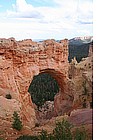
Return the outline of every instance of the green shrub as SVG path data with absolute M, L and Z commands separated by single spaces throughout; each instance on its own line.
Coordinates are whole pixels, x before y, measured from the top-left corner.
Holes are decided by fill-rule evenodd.
M 43 130 L 42 130 L 39 136 L 38 135 L 39 140 L 56 140 L 53 134 L 48 134 L 47 131 Z
M 84 129 L 80 130 L 78 128 L 74 134 L 71 131 L 72 125 L 67 121 L 63 119 L 61 122 L 56 122 L 56 127 L 53 132 L 52 134 L 48 134 L 47 131 L 43 130 L 42 130 L 38 136 L 31 136 L 25 135 L 21 136 L 15 140 L 86 140 L 87 137 L 86 132 Z
M 56 127 L 53 132 L 54 133 L 54 137 L 58 140 L 72 140 L 72 135 L 71 131 L 72 125 L 67 121 L 63 119 L 61 122 L 56 122 Z
M 19 131 L 21 130 L 23 126 L 21 120 L 20 122 L 20 118 L 17 112 L 15 111 L 14 110 L 13 118 L 14 120 L 12 126 L 13 128 Z
M 48 139 L 46 140 L 56 140 L 53 134 L 48 134 L 48 138 L 47 136 Z
M 48 136 L 47 132 L 48 131 L 42 130 L 40 136 L 39 135 L 39 140 L 47 140 L 47 134 Z
M 83 130 L 79 130 L 77 127 L 74 137 L 74 140 L 86 140 L 87 137 L 85 129 L 83 127 Z
M 12 98 L 11 94 L 6 94 L 5 98 L 6 97 L 8 99 L 12 99 Z

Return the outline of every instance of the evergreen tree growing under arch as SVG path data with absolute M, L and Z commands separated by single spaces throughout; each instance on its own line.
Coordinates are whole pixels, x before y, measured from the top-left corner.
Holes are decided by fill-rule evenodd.
M 46 101 L 52 101 L 54 100 L 54 96 L 59 92 L 59 87 L 57 82 L 51 75 L 46 73 L 41 73 L 43 74 L 40 74 L 36 76 L 34 76 L 32 81 L 29 87 L 28 91 L 31 95 L 31 96 L 33 103 L 35 103 L 36 104 L 38 108 L 42 106 Z

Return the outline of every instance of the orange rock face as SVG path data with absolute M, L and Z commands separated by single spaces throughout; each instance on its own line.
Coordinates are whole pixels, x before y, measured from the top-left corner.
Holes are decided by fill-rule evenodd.
M 21 104 L 20 111 L 20 115 L 25 126 L 26 125 L 32 127 L 34 126 L 36 119 L 34 108 L 32 103 L 30 94 L 28 93 L 28 89 L 31 82 L 34 76 L 44 72 L 51 74 L 57 81 L 59 85 L 60 89 L 60 93 L 56 96 L 54 103 L 55 107 L 55 113 L 56 115 L 60 115 L 66 112 L 71 108 L 73 99 L 71 95 L 71 91 L 69 91 L 69 87 L 68 85 L 69 81 L 68 76 L 68 41 L 67 39 L 63 40 L 58 43 L 53 40 L 47 40 L 39 43 L 31 41 L 30 39 L 21 41 L 17 41 L 13 38 L 7 39 L 2 39 L 4 38 L 0 39 L 0 88 L 4 90 L 8 90 L 9 92 L 12 96 L 12 98 L 17 100 Z M 59 102 L 59 106 L 58 108 L 58 103 L 56 102 Z

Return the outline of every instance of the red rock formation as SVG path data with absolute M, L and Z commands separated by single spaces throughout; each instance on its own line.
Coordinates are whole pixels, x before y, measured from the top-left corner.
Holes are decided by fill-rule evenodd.
M 32 103 L 30 94 L 28 92 L 28 88 L 32 80 L 34 75 L 38 75 L 40 73 L 45 72 L 50 74 L 57 80 L 60 87 L 61 91 L 57 97 L 56 98 L 56 102 L 59 101 L 59 105 L 63 108 L 57 107 L 58 105 L 57 103 L 54 103 L 55 107 L 55 111 L 56 115 L 61 115 L 61 114 L 66 112 L 71 108 L 72 104 L 71 92 L 68 89 L 68 80 L 69 82 L 68 75 L 68 41 L 67 39 L 63 40 L 58 43 L 53 40 L 45 40 L 44 42 L 40 43 L 34 42 L 31 40 L 15 41 L 14 37 L 9 39 L 0 39 L 0 88 L 7 89 L 11 91 L 12 94 L 14 92 L 17 96 L 13 97 L 21 103 L 21 107 L 20 114 L 22 118 L 24 125 L 29 125 L 27 126 L 33 127 L 35 123 L 36 120 L 34 108 Z
M 87 135 L 89 138 L 90 139 L 92 139 L 93 135 L 93 110 L 91 109 L 80 109 L 72 111 L 69 117 L 68 116 L 68 120 L 72 125 L 73 123 L 73 126 L 77 127 L 81 128 L 79 127 L 84 127 L 85 130 Z
M 0 41 L 0 96 L 4 96 L 7 94 L 12 94 L 12 99 L 8 101 L 8 104 L 13 103 L 16 99 L 16 103 L 13 107 L 13 112 L 16 104 L 19 109 L 20 115 L 24 124 L 24 126 L 28 126 L 33 127 L 36 121 L 36 117 L 34 107 L 32 103 L 30 94 L 28 93 L 28 89 L 31 82 L 34 76 L 40 73 L 48 73 L 57 80 L 59 85 L 60 89 L 59 93 L 55 96 L 54 103 L 54 111 L 55 116 L 59 115 L 68 114 L 73 110 L 79 108 L 83 108 L 83 100 L 86 104 L 86 108 L 90 108 L 90 103 L 92 103 L 92 64 L 93 60 L 92 55 L 79 63 L 74 61 L 69 67 L 68 58 L 68 39 L 63 40 L 58 43 L 53 40 L 46 40 L 42 42 L 38 43 L 33 41 L 29 39 L 21 41 L 17 41 L 13 38 L 7 39 L 2 38 Z M 7 100 L 1 99 L 6 103 Z M 84 91 L 86 87 L 86 95 Z M 3 115 L 7 110 L 3 111 Z M 4 117 L 1 113 L 0 117 Z M 85 85 L 82 84 L 86 81 Z
M 93 110 L 91 109 L 81 109 L 73 111 L 72 110 L 70 117 L 68 119 L 72 124 L 76 126 L 91 124 L 93 123 Z

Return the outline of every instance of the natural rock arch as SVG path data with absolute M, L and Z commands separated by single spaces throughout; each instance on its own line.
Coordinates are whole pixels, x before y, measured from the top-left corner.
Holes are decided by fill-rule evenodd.
M 69 67 L 68 60 L 68 41 L 67 39 L 63 40 L 58 43 L 53 40 L 47 40 L 40 43 L 34 42 L 31 40 L 16 41 L 12 38 L 13 39 L 1 39 L 3 43 L 0 43 L 0 74 L 1 72 L 0 78 L 1 84 L 0 82 L 0 87 L 6 89 L 10 89 L 11 91 L 16 93 L 15 99 L 16 98 L 21 104 L 21 109 L 20 113 L 23 123 L 28 126 L 33 127 L 35 123 L 36 119 L 34 110 L 30 94 L 28 93 L 28 89 L 33 77 L 34 76 L 44 72 L 47 73 L 51 74 L 57 81 L 59 85 L 61 90 L 57 96 L 56 95 L 54 103 L 55 107 L 55 111 L 56 115 L 61 115 L 68 112 L 72 106 L 72 102 L 73 98 L 70 92 L 69 88 L 68 67 Z
M 64 92 L 65 90 L 66 83 L 67 79 L 66 81 L 67 76 L 63 73 L 60 71 L 58 71 L 54 69 L 44 69 L 39 71 L 41 72 L 39 73 L 45 73 L 49 74 L 57 81 L 61 91 Z

